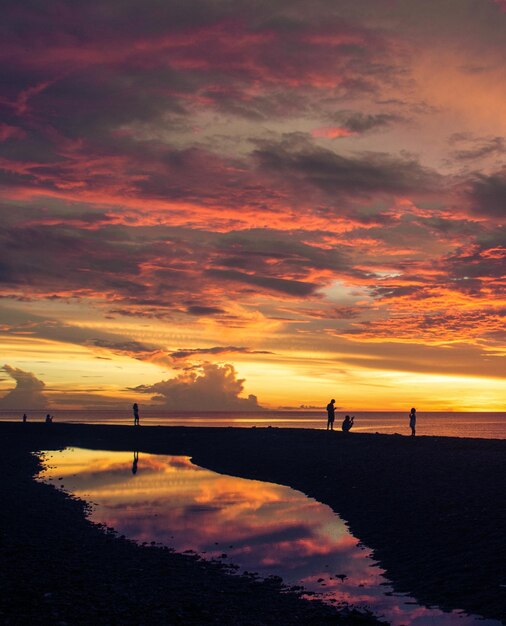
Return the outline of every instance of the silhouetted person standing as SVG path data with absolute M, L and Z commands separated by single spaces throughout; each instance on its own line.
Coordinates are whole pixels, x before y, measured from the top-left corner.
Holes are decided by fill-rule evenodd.
M 334 423 L 335 419 L 335 399 L 331 399 L 330 403 L 328 404 L 326 408 L 328 416 L 327 426 L 327 430 L 333 430 Z
M 346 433 L 350 431 L 353 426 L 354 422 L 354 416 L 350 418 L 350 416 L 346 415 L 342 423 L 342 431 Z
M 22 418 L 22 422 L 25 423 L 27 422 L 27 417 L 26 413 L 24 413 Z
M 410 414 L 409 417 L 409 424 L 411 431 L 411 436 L 415 436 L 416 434 L 416 408 L 411 408 Z
M 139 412 L 139 408 L 137 403 L 134 403 L 133 405 L 134 425 L 135 426 L 139 426 L 140 424 Z

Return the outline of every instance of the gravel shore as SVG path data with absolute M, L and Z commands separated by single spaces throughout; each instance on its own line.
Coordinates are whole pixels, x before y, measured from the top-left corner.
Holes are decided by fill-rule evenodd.
M 377 624 L 373 617 L 344 612 L 286 591 L 277 580 L 259 581 L 251 577 L 232 575 L 221 565 L 156 547 L 141 547 L 87 521 L 85 504 L 52 487 L 33 481 L 41 462 L 29 452 L 70 446 L 187 455 L 198 465 L 223 473 L 288 485 L 334 508 L 348 523 L 352 532 L 371 548 L 397 591 L 409 592 L 422 604 L 454 609 L 506 621 L 506 512 L 504 504 L 506 489 L 506 441 L 487 440 L 330 433 L 323 431 L 268 428 L 190 428 L 23 424 L 0 423 L 3 512 L 0 521 L 1 590 L 0 619 L 6 624 L 221 624 L 225 625 L 298 624 Z

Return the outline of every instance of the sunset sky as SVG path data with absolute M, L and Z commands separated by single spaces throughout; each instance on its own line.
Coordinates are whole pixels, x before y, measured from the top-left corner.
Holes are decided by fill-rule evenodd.
M 128 407 L 132 402 L 172 409 L 250 410 L 259 407 L 321 407 L 334 397 L 337 406 L 357 410 L 504 410 L 505 387 L 506 145 L 506 0 L 132 0 L 51 1 L 5 0 L 0 25 L 1 342 L 0 409 Z

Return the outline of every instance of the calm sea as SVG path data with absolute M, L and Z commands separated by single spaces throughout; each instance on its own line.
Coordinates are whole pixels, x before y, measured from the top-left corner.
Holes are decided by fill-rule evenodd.
M 270 411 L 250 413 L 232 412 L 171 412 L 153 409 L 143 411 L 141 406 L 141 425 L 236 427 L 250 428 L 255 427 L 302 428 L 321 429 L 326 427 L 326 410 L 316 411 Z M 506 412 L 483 413 L 427 412 L 419 411 L 417 419 L 417 435 L 506 439 Z M 391 434 L 396 433 L 406 435 L 410 433 L 408 422 L 408 413 L 390 412 L 359 412 L 355 414 L 354 432 L 362 432 Z M 67 411 L 59 410 L 51 411 L 55 422 L 128 425 L 133 423 L 130 407 L 126 410 L 88 411 Z M 22 413 L 10 411 L 0 411 L 0 421 L 20 421 Z M 43 421 L 46 412 L 26 410 L 29 421 Z M 335 427 L 339 428 L 344 415 L 337 411 Z

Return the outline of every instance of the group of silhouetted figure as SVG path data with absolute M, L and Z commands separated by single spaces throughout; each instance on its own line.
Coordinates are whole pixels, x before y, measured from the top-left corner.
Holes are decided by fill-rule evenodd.
M 335 399 L 332 399 L 326 407 L 327 415 L 327 430 L 334 431 L 335 413 Z M 341 428 L 344 433 L 349 433 L 354 424 L 355 417 L 353 416 L 346 415 L 341 425 Z M 416 436 L 416 408 L 411 408 L 409 416 L 409 426 L 411 430 L 411 436 Z
M 53 416 L 52 416 L 49 414 L 47 414 L 44 420 L 45 424 L 52 424 L 53 422 Z M 24 413 L 22 417 L 22 423 L 26 424 L 28 422 L 28 418 L 26 413 Z
M 139 410 L 138 403 L 133 403 L 134 426 L 140 426 Z M 44 420 L 46 424 L 53 424 L 53 415 L 47 414 Z M 22 423 L 28 423 L 28 418 L 25 412 L 22 417 Z
M 326 407 L 328 419 L 327 420 L 327 430 L 334 430 L 335 414 L 335 399 L 331 399 L 330 403 Z M 346 415 L 342 423 L 341 428 L 343 432 L 348 433 L 353 426 L 355 417 L 353 416 Z
M 133 403 L 134 426 L 140 426 L 139 410 L 138 403 Z M 54 416 L 47 414 L 44 421 L 47 424 L 52 424 L 53 422 Z M 26 424 L 28 421 L 28 417 L 25 412 L 22 417 L 22 423 Z
M 334 431 L 335 415 L 335 399 L 332 399 L 326 407 L 327 415 L 327 430 Z M 355 416 L 346 415 L 341 424 L 341 428 L 344 433 L 349 433 L 354 424 Z M 411 408 L 409 416 L 409 426 L 411 430 L 411 436 L 416 436 L 416 408 Z M 132 408 L 133 410 L 134 426 L 140 426 L 139 408 L 137 403 L 134 403 Z M 46 424 L 53 424 L 53 416 L 47 413 L 45 420 Z M 22 422 L 27 424 L 27 416 L 25 412 L 22 417 Z M 136 462 L 134 466 L 136 467 Z

